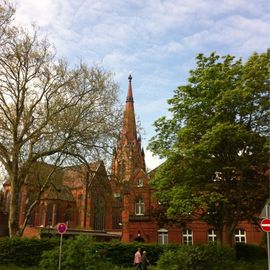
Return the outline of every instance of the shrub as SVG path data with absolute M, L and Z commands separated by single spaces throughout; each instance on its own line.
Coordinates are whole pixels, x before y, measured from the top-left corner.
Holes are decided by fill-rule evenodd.
M 241 260 L 237 261 L 233 269 L 231 270 L 267 270 L 268 268 L 268 266 L 267 259 L 263 260 L 258 260 L 253 262 L 249 262 Z
M 213 245 L 207 246 L 199 246 L 179 247 L 179 249 L 174 251 L 170 250 L 164 253 L 160 258 L 157 264 L 157 269 L 162 270 L 164 269 L 169 270 L 206 270 L 229 270 L 233 269 L 234 261 L 234 257 L 233 250 L 229 248 L 226 248 Z
M 236 255 L 237 259 L 239 259 L 247 261 L 262 260 L 267 258 L 267 254 L 266 250 L 259 246 L 250 244 L 237 244 L 235 245 Z
M 4 265 L 5 264 L 14 264 L 20 266 L 38 266 L 43 251 L 52 249 L 59 243 L 57 239 L 44 239 L 40 240 L 38 239 L 22 238 L 24 239 L 18 238 L 0 238 L 0 264 Z
M 134 255 L 138 248 L 139 246 L 142 250 L 146 250 L 151 264 L 155 264 L 158 259 L 165 249 L 168 249 L 172 246 L 166 246 L 154 244 L 135 243 L 131 243 L 125 244 L 118 241 L 118 242 L 96 243 L 96 249 L 102 254 L 103 258 L 111 262 L 115 265 L 128 267 L 133 265 L 133 261 Z
M 64 242 L 62 252 L 61 262 L 62 269 L 69 270 L 95 270 L 118 269 L 110 261 L 104 260 L 103 256 L 98 251 L 95 244 L 90 237 L 79 236 L 75 239 L 71 239 Z M 45 252 L 43 253 L 41 262 L 40 263 L 40 268 L 48 270 L 55 270 L 55 266 L 58 265 L 59 253 L 59 246 L 53 250 Z

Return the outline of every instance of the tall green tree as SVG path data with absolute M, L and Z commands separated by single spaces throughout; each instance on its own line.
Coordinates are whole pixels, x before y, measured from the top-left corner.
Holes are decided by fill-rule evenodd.
M 155 122 L 156 134 L 151 140 L 148 148 L 156 154 L 167 159 L 157 172 L 152 182 L 157 191 L 157 196 L 167 211 L 167 218 L 182 221 L 196 217 L 204 220 L 216 228 L 219 242 L 223 242 L 222 231 L 226 230 L 227 242 L 232 243 L 234 230 L 240 221 L 245 220 L 256 222 L 256 216 L 262 209 L 268 196 L 268 166 L 269 158 L 267 144 L 269 140 L 269 125 L 270 49 L 265 53 L 255 53 L 245 62 L 230 55 L 222 56 L 212 53 L 208 56 L 201 54 L 197 55 L 197 65 L 195 69 L 191 70 L 187 85 L 180 86 L 168 102 L 170 106 L 171 118 L 162 117 Z
M 114 81 L 110 73 L 105 71 L 98 67 L 90 68 L 83 64 L 71 69 L 65 61 L 57 59 L 50 43 L 45 39 L 39 39 L 36 31 L 30 33 L 18 27 L 10 27 L 10 12 L 5 12 L 6 6 L 0 4 L 0 14 L 6 14 L 3 25 L 0 23 L 6 40 L 0 47 L 0 162 L 6 170 L 10 184 L 9 230 L 10 236 L 21 235 L 22 231 L 18 222 L 20 192 L 28 177 L 37 162 L 47 162 L 54 165 L 52 171 L 45 176 L 46 180 L 41 187 L 41 191 L 45 190 L 54 176 L 57 167 L 66 162 L 76 158 L 88 162 L 96 160 L 110 151 L 114 138 L 118 132 L 120 123 L 119 119 L 120 107 L 118 101 L 118 86 Z

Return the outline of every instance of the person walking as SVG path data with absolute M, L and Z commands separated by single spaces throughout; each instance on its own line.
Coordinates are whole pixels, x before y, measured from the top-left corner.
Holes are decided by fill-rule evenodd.
M 141 259 L 142 269 L 143 270 L 147 270 L 147 267 L 150 263 L 146 255 L 147 252 L 145 251 L 143 251 L 143 254 Z
M 138 249 L 134 256 L 134 265 L 136 268 L 137 269 L 143 270 L 142 269 L 142 259 L 141 252 L 141 248 L 138 248 Z

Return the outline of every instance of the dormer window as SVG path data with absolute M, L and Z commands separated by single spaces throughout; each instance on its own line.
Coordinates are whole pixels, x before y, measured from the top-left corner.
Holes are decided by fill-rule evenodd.
M 143 187 L 144 184 L 143 179 L 139 178 L 138 180 L 137 178 L 137 187 Z
M 145 212 L 144 207 L 144 203 L 142 199 L 141 198 L 139 199 L 135 202 L 135 215 L 144 215 L 144 210 Z

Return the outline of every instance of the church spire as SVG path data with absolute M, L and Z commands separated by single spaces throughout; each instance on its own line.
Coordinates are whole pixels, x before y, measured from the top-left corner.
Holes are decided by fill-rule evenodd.
M 129 81 L 128 86 L 128 90 L 127 94 L 125 110 L 124 115 L 124 119 L 122 133 L 125 138 L 129 141 L 132 141 L 137 139 L 136 123 L 135 118 L 134 103 L 132 89 L 132 77 L 130 74 L 128 78 Z
M 128 88 L 124 113 L 123 124 L 121 135 L 122 136 L 118 139 L 117 146 L 112 163 L 112 175 L 115 175 L 119 181 L 130 181 L 134 177 L 134 173 L 141 170 L 145 171 L 145 164 L 144 155 L 142 151 L 141 144 L 141 138 L 137 134 L 135 118 L 134 103 L 132 91 L 132 78 L 129 74 L 128 81 Z

